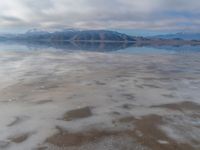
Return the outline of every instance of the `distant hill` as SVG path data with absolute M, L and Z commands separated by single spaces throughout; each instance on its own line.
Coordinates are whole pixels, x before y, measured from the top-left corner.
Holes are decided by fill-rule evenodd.
M 175 39 L 190 40 L 200 40 L 200 33 L 175 33 L 177 34 L 172 34 L 160 35 L 154 36 L 155 38 L 170 39 Z

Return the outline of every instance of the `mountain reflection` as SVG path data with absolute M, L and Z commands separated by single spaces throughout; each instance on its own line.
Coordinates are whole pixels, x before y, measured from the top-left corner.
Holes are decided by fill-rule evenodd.
M 135 46 L 134 45 L 134 43 L 116 42 L 77 42 L 59 41 L 55 41 L 51 42 L 47 41 L 15 41 L 14 43 L 17 44 L 25 45 L 26 46 L 30 49 L 52 48 L 60 50 L 68 51 L 73 50 L 90 51 L 106 52 L 111 51 L 115 51 L 124 49 Z M 11 44 L 9 41 L 8 44 Z M 13 41 L 11 42 L 13 43 Z
M 144 47 L 149 48 L 154 48 L 158 50 L 175 51 L 177 52 L 190 51 L 200 52 L 200 46 L 188 45 L 178 45 L 174 46 L 166 45 L 161 46 L 159 45 L 144 45 L 142 44 L 138 45 L 137 43 L 121 42 L 83 42 L 79 42 L 59 41 L 13 41 L 3 41 L 5 42 L 1 42 L 0 44 L 7 45 L 13 45 L 17 44 L 18 45 L 22 45 L 27 47 L 27 50 L 36 50 L 47 49 L 47 50 L 51 48 L 58 50 L 65 51 L 86 51 L 105 52 L 109 52 L 121 50 L 130 49 L 134 51 L 135 49 Z

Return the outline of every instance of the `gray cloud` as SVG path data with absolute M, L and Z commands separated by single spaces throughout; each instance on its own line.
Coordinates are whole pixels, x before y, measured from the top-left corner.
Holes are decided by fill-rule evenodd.
M 0 30 L 6 28 L 33 28 L 31 27 L 40 28 L 66 28 L 70 27 L 81 28 L 118 28 L 141 29 L 164 30 L 185 30 L 183 29 L 192 30 L 197 30 L 200 24 L 200 8 L 200 0 L 75 0 L 14 0 L 0 1 Z

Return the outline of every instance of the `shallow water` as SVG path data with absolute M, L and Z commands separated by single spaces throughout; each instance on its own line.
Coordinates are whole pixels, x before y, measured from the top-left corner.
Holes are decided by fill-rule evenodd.
M 0 45 L 0 149 L 4 150 L 26 150 L 43 149 L 58 150 L 62 149 L 71 150 L 91 150 L 95 149 L 116 150 L 136 150 L 173 150 L 200 149 L 200 143 L 200 56 L 200 48 L 187 46 L 185 47 L 174 48 L 164 47 L 157 48 L 139 47 L 130 47 L 123 49 L 118 49 L 119 45 L 111 49 L 113 50 L 105 53 L 105 49 L 96 48 L 93 52 L 91 47 L 89 51 L 79 46 L 76 50 L 61 46 L 54 47 L 50 46 L 27 46 L 9 43 Z

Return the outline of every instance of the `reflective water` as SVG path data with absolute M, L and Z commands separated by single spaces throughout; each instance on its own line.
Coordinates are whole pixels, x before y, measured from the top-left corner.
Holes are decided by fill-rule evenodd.
M 190 52 L 188 53 L 195 52 L 200 52 L 200 45 L 192 46 L 194 45 L 184 45 L 170 46 L 166 45 L 160 46 L 136 45 L 133 43 L 122 43 L 124 42 L 119 43 L 113 42 L 114 43 L 104 42 L 65 42 L 61 42 L 35 41 L 29 42 L 25 41 L 17 42 L 11 42 L 7 41 L 9 42 L 0 42 L 0 50 L 10 50 L 17 51 L 15 50 L 38 51 L 44 50 L 49 51 L 63 51 L 67 52 L 74 51 L 72 52 L 80 51 L 101 52 L 117 52 L 128 53 L 126 52 L 133 53 L 152 53 L 150 52 L 160 53 L 164 52 L 165 53 L 173 53 L 177 52 L 181 53 Z

